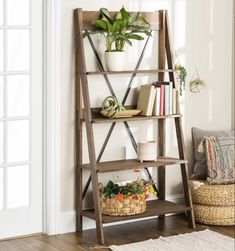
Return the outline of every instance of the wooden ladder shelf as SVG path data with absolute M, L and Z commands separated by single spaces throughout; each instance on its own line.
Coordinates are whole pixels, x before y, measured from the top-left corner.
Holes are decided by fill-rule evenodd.
M 108 75 L 113 74 L 132 74 L 132 76 L 122 102 L 124 106 L 130 90 L 134 77 L 138 74 L 158 74 L 158 80 L 163 82 L 165 73 L 169 73 L 169 78 L 175 88 L 175 80 L 173 56 L 173 52 L 171 44 L 167 11 L 163 10 L 152 12 L 146 12 L 140 13 L 150 22 L 152 30 L 159 32 L 158 41 L 159 50 L 158 61 L 159 69 L 147 70 L 138 70 L 143 57 L 145 48 L 148 42 L 147 40 L 138 62 L 135 70 L 113 72 L 105 71 L 97 52 L 91 37 L 87 31 L 93 29 L 91 22 L 99 17 L 99 12 L 89 11 L 83 11 L 77 8 L 74 12 L 75 22 L 76 50 L 76 82 L 75 86 L 76 112 L 76 210 L 77 214 L 76 219 L 76 228 L 77 232 L 82 232 L 82 217 L 85 216 L 96 221 L 97 240 L 99 244 L 104 244 L 103 224 L 113 222 L 153 216 L 158 216 L 163 217 L 167 214 L 172 213 L 186 213 L 190 227 L 195 228 L 194 216 L 192 206 L 192 201 L 189 186 L 188 168 L 186 159 L 184 138 L 182 128 L 181 115 L 157 116 L 146 117 L 142 116 L 137 116 L 129 118 L 106 118 L 98 116 L 97 109 L 90 107 L 90 101 L 87 75 L 103 75 L 105 80 L 112 95 L 116 95 L 109 80 Z M 100 210 L 98 173 L 109 172 L 139 168 L 144 168 L 151 181 L 153 179 L 147 167 L 158 167 L 158 183 L 159 197 L 158 201 L 151 201 L 147 202 L 147 210 L 144 214 L 130 216 L 118 217 L 102 215 Z M 136 159 L 104 162 L 100 162 L 105 149 L 116 123 L 123 122 L 135 150 L 137 150 L 137 145 L 127 121 L 136 121 L 148 119 L 158 120 L 158 125 L 159 157 L 157 161 L 140 163 Z M 182 205 L 165 200 L 165 166 L 179 164 L 181 169 L 184 192 L 185 203 Z M 165 140 L 166 134 L 165 121 L 170 118 L 174 119 L 178 144 L 179 158 L 169 158 L 165 156 Z M 100 152 L 96 159 L 93 129 L 93 123 L 112 123 Z M 88 72 L 86 68 L 83 38 L 83 32 L 87 32 L 87 37 L 95 54 L 99 67 L 99 71 L 93 72 Z M 82 160 L 82 125 L 85 121 L 89 154 L 89 164 L 84 164 Z M 94 208 L 89 210 L 83 209 L 83 200 L 88 190 L 90 183 L 92 183 L 93 202 Z M 91 175 L 83 189 L 82 182 L 83 170 L 89 169 Z M 164 69 L 167 62 L 168 69 Z M 114 11 L 111 15 L 116 15 Z

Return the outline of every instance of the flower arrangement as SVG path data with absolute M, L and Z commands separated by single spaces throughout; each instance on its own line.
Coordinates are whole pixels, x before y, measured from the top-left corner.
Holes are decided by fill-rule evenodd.
M 110 180 L 104 188 L 101 183 L 100 192 L 100 202 L 101 210 L 102 214 L 113 216 L 120 216 L 133 215 L 142 213 L 146 211 L 146 199 L 150 197 L 150 193 L 157 197 L 157 193 L 154 189 L 153 184 L 141 178 L 140 171 L 139 169 L 133 169 L 136 177 L 133 181 L 125 183 L 115 183 Z
M 137 179 L 131 182 L 130 182 L 123 186 L 117 184 L 110 180 L 106 186 L 105 188 L 104 186 L 103 194 L 105 198 L 113 198 L 119 201 L 123 201 L 125 199 L 130 197 L 134 200 L 138 200 L 140 195 L 141 196 L 146 198 L 145 199 L 149 198 L 150 194 L 157 195 L 157 193 L 154 189 L 152 184 L 142 179 L 138 178 Z

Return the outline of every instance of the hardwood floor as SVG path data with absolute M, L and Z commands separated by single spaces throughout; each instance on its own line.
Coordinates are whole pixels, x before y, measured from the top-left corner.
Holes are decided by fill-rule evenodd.
M 152 238 L 157 238 L 160 236 L 169 236 L 183 233 L 192 232 L 193 230 L 189 229 L 184 215 L 174 216 L 166 217 L 165 222 L 162 220 L 149 220 L 125 224 L 106 227 L 104 227 L 106 244 L 105 246 L 97 245 L 96 240 L 96 234 L 95 230 L 86 230 L 81 234 L 71 233 L 53 236 L 39 235 L 35 236 L 3 241 L 0 242 L 0 251 L 81 251 L 88 250 L 92 251 L 103 250 L 108 250 L 107 246 L 114 244 L 123 244 L 146 240 Z M 226 227 L 208 226 L 196 224 L 196 231 L 203 230 L 208 228 L 212 230 L 231 237 L 235 238 L 235 227 Z

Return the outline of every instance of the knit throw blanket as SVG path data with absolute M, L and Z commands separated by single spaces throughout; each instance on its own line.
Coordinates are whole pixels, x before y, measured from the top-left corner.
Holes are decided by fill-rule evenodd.
M 213 184 L 230 183 L 235 181 L 235 164 L 234 166 L 235 160 L 235 138 L 233 137 L 223 137 L 219 138 L 213 137 L 205 137 L 204 140 L 204 146 L 206 151 L 207 163 L 208 182 L 212 183 Z

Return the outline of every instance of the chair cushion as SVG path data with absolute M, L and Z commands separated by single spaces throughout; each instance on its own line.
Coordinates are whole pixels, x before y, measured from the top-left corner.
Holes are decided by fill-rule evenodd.
M 190 178 L 195 179 L 206 179 L 207 177 L 207 162 L 206 153 L 204 152 L 198 152 L 198 147 L 203 138 L 206 136 L 211 137 L 209 136 L 220 137 L 224 137 L 235 136 L 235 132 L 233 131 L 213 131 L 203 130 L 193 127 L 192 130 L 193 149 L 194 157 L 194 166 L 193 173 Z

